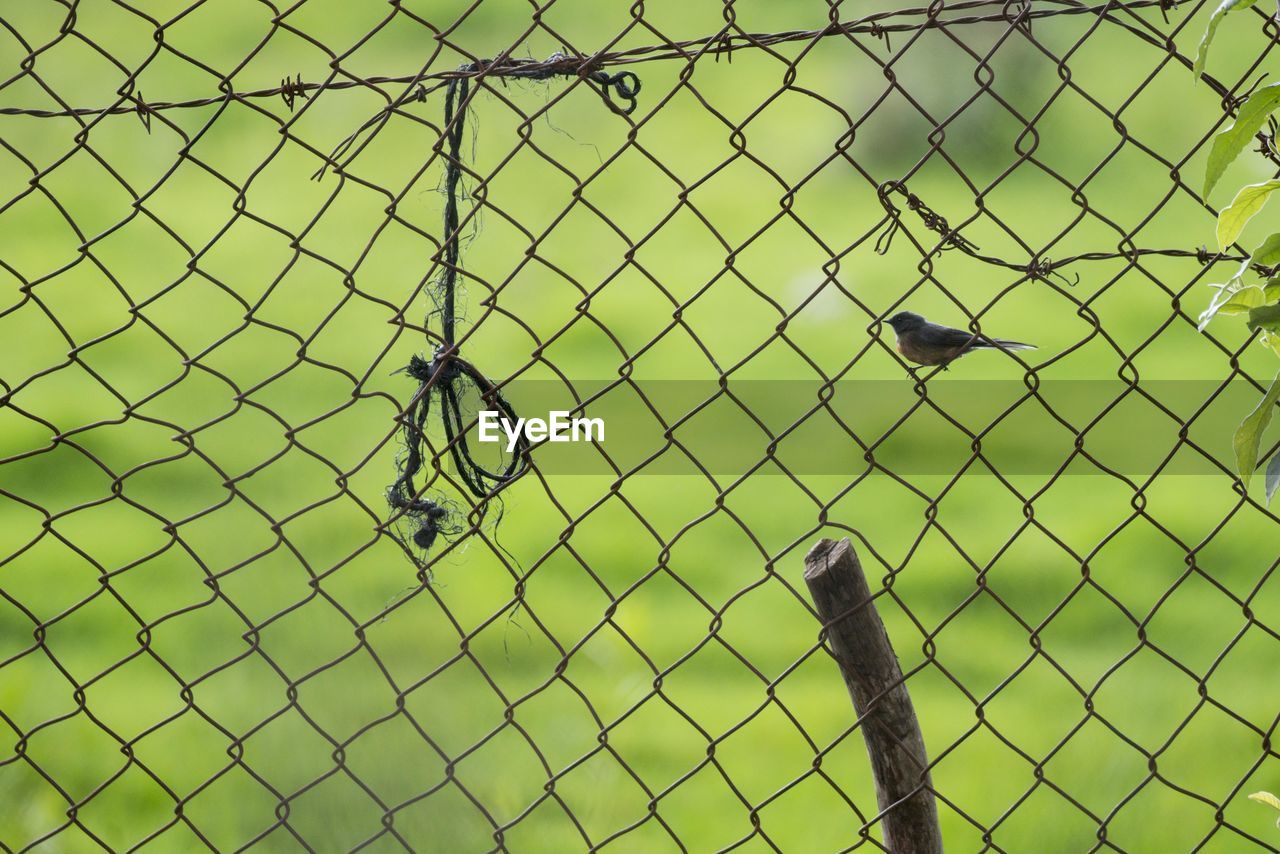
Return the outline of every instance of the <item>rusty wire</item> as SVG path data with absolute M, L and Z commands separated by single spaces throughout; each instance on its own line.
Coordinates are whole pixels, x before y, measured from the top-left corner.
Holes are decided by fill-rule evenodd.
M 7 850 L 92 843 L 109 850 L 165 843 L 165 833 L 180 830 L 212 850 L 237 849 L 288 838 L 293 846 L 315 851 L 334 847 L 333 840 L 302 829 L 295 809 L 314 791 L 339 780 L 351 787 L 347 796 L 374 804 L 379 821 L 362 829 L 354 847 L 429 850 L 432 840 L 404 829 L 413 810 L 454 796 L 485 823 L 492 850 L 526 850 L 511 840 L 541 808 L 559 810 L 585 850 L 655 829 L 666 847 L 688 851 L 667 806 L 702 772 L 717 774 L 746 822 L 738 843 L 780 850 L 769 825 L 770 806 L 817 779 L 842 802 L 851 831 L 831 848 L 879 848 L 875 803 L 848 792 L 827 761 L 859 738 L 852 721 L 834 738 L 810 732 L 784 698 L 788 679 L 826 653 L 815 623 L 802 654 L 779 672 L 749 658 L 722 634 L 726 613 L 756 590 L 781 587 L 792 602 L 812 612 L 792 571 L 804 546 L 823 531 L 838 528 L 853 536 L 868 561 L 884 568 L 880 605 L 899 612 L 916 633 L 905 645 L 923 649 L 923 659 L 904 670 L 908 686 L 938 676 L 956 690 L 976 712 L 965 732 L 948 742 L 930 744 L 931 768 L 944 764 L 976 732 L 999 740 L 1035 778 L 994 819 L 971 814 L 963 797 L 938 784 L 936 796 L 953 821 L 968 826 L 987 851 L 1000 847 L 1001 827 L 1031 808 L 1037 790 L 1051 790 L 1086 821 L 1096 838 L 1096 847 L 1124 850 L 1108 829 L 1147 786 L 1173 788 L 1213 814 L 1201 847 L 1213 839 L 1271 849 L 1273 845 L 1225 815 L 1249 777 L 1233 781 L 1231 792 L 1186 790 L 1161 775 L 1159 762 L 1202 706 L 1215 708 L 1261 741 L 1253 769 L 1277 758 L 1266 729 L 1216 698 L 1207 680 L 1249 628 L 1280 639 L 1251 609 L 1274 564 L 1243 598 L 1214 579 L 1196 562 L 1201 545 L 1186 541 L 1146 508 L 1156 474 L 1137 482 L 1093 457 L 1083 439 L 1121 401 L 1120 397 L 1087 424 L 1068 425 L 1079 440 L 1076 454 L 1131 490 L 1131 509 L 1090 552 L 1081 552 L 1036 516 L 1035 503 L 1067 469 L 1070 459 L 1039 490 L 1025 493 L 983 454 L 982 441 L 1018 404 L 1033 400 L 1053 412 L 1039 391 L 1040 373 L 1095 338 L 1121 354 L 1126 395 L 1144 399 L 1184 428 L 1161 469 L 1182 449 L 1199 453 L 1228 477 L 1227 467 L 1190 437 L 1187 418 L 1147 391 L 1133 366 L 1137 355 L 1169 327 L 1195 328 L 1196 303 L 1191 289 L 1218 263 L 1240 263 L 1246 252 L 1214 254 L 1194 245 L 1143 245 L 1139 227 L 1121 228 L 1089 205 L 1082 190 L 1127 145 L 1167 170 L 1167 195 L 1151 200 L 1143 225 L 1176 198 L 1190 200 L 1207 214 L 1211 211 L 1182 174 L 1213 128 L 1176 161 L 1129 133 L 1119 112 L 1080 87 L 1069 73 L 1071 55 L 1102 27 L 1123 32 L 1162 57 L 1156 69 L 1128 98 L 1137 98 L 1166 65 L 1185 72 L 1192 64 L 1173 39 L 1191 26 L 1193 4 L 1154 0 L 1026 3 L 969 0 L 841 17 L 840 2 L 831 2 L 827 26 L 767 33 L 746 32 L 729 0 L 719 32 L 673 40 L 646 20 L 643 3 L 634 5 L 630 25 L 610 43 L 563 49 L 541 61 L 515 55 L 530 32 L 566 41 L 542 21 L 556 0 L 534 5 L 525 33 L 504 50 L 477 56 L 453 34 L 483 3 L 474 3 L 447 27 L 394 2 L 386 21 L 411 21 L 429 35 L 419 70 L 354 77 L 332 51 L 331 73 L 322 81 L 291 74 L 278 86 L 237 91 L 227 76 L 216 86 L 217 94 L 148 101 L 136 84 L 142 69 L 172 47 L 164 24 L 155 24 L 155 52 L 137 68 L 120 63 L 76 29 L 76 4 L 67 4 L 66 26 L 45 44 L 29 43 L 14 25 L 3 26 L 23 46 L 19 69 L 0 85 L 9 94 L 32 85 L 57 106 L 0 106 L 10 121 L 68 120 L 78 129 L 67 142 L 73 147 L 49 167 L 0 134 L 0 147 L 25 167 L 30 180 L 10 195 L 0 213 L 33 196 L 51 203 L 74 231 L 85 263 L 95 266 L 130 301 L 131 320 L 91 341 L 78 341 L 40 299 L 68 268 L 30 280 L 1 257 L 2 268 L 20 283 L 17 299 L 0 318 L 35 304 L 70 348 L 67 358 L 23 376 L 3 375 L 4 406 L 22 421 L 48 429 L 50 442 L 20 449 L 0 461 L 0 495 L 41 518 L 21 532 L 24 543 L 0 559 L 0 595 L 30 641 L 0 649 L 0 678 L 33 660 L 50 661 L 60 674 L 60 683 L 27 686 L 27 692 L 68 693 L 74 704 L 69 710 L 31 723 L 8 713 L 0 695 L 0 780 L 6 769 L 28 772 L 59 795 L 62 814 L 32 828 L 29 836 L 0 839 Z M 694 182 L 677 181 L 679 198 L 726 250 L 725 277 L 733 276 L 734 259 L 778 221 L 798 227 L 829 255 L 824 286 L 834 281 L 842 264 L 856 252 L 888 251 L 906 244 L 919 275 L 889 307 L 873 307 L 841 288 L 864 316 L 868 332 L 878 332 L 880 321 L 927 290 L 946 294 L 975 328 L 996 303 L 1020 284 L 1053 290 L 1090 329 L 1089 334 L 1027 371 L 1027 395 L 976 434 L 953 419 L 928 394 L 927 379 L 915 384 L 920 397 L 912 409 L 881 435 L 868 437 L 842 421 L 829 404 L 837 383 L 858 361 L 884 350 L 882 341 L 870 334 L 838 372 L 811 365 L 823 392 L 814 406 L 784 430 L 770 430 L 767 449 L 750 471 L 728 479 L 688 460 L 715 492 L 714 509 L 729 517 L 759 558 L 760 575 L 722 601 L 704 594 L 671 566 L 671 549 L 707 517 L 685 519 L 674 533 L 661 532 L 627 498 L 623 486 L 644 474 L 644 466 L 621 468 L 601 446 L 613 480 L 595 500 L 578 509 L 561 502 L 553 480 L 539 469 L 536 448 L 524 465 L 486 483 L 448 469 L 459 458 L 460 429 L 416 460 L 428 483 L 413 483 L 396 509 L 418 506 L 429 489 L 454 505 L 456 524 L 448 529 L 447 543 L 422 541 L 432 547 L 425 557 L 394 534 L 398 518 L 353 482 L 367 471 L 389 474 L 399 425 L 406 428 L 464 343 L 481 367 L 472 378 L 485 393 L 501 390 L 528 368 L 559 369 L 547 350 L 579 318 L 567 319 L 552 335 L 528 331 L 535 343 L 526 361 L 492 382 L 487 378 L 498 367 L 481 358 L 485 326 L 521 320 L 499 304 L 519 269 L 504 281 L 476 281 L 482 307 L 455 338 L 450 307 L 445 330 L 414 320 L 432 278 L 468 270 L 457 243 L 483 212 L 511 225 L 530 238 L 531 257 L 541 239 L 487 199 L 486 190 L 500 176 L 506 160 L 490 171 L 465 161 L 459 133 L 450 144 L 450 119 L 436 124 L 441 97 L 453 80 L 484 93 L 524 131 L 578 88 L 589 86 L 629 131 L 622 148 L 652 160 L 636 132 L 664 109 L 665 93 L 649 85 L 639 109 L 619 108 L 651 67 L 679 66 L 679 88 L 724 127 L 737 153 L 700 178 L 697 185 L 715 177 L 730 161 L 750 158 L 741 129 L 769 105 L 769 96 L 748 117 L 734 121 L 721 113 L 690 79 L 697 64 L 742 61 L 744 52 L 776 58 L 791 87 L 797 67 L 820 44 L 834 43 L 875 63 L 893 91 L 905 97 L 938 133 L 982 96 L 996 101 L 1034 136 L 1038 117 L 1025 115 L 1000 95 L 998 79 L 975 74 L 976 92 L 950 116 L 932 116 L 896 81 L 923 33 L 940 34 L 983 70 L 997 48 L 975 49 L 966 35 L 967 27 L 997 26 L 1004 37 L 1018 37 L 1057 67 L 1061 79 L 1048 104 L 1065 92 L 1084 99 L 1114 126 L 1116 147 L 1085 179 L 1068 179 L 1037 157 L 1034 144 L 988 186 L 975 186 L 936 136 L 927 152 L 901 175 L 868 176 L 847 151 L 854 134 L 876 114 L 875 103 L 861 116 L 824 102 L 848 123 L 848 135 L 799 181 L 786 181 L 768 163 L 753 160 L 785 188 L 777 215 L 744 241 L 730 241 L 687 200 Z M 308 354 L 304 330 L 283 329 L 298 344 L 298 360 L 251 389 L 207 366 L 201 357 L 249 327 L 253 309 L 231 284 L 215 283 L 246 307 L 246 322 L 201 353 L 190 354 L 173 344 L 173 360 L 182 376 L 205 372 L 234 389 L 235 409 L 210 419 L 167 420 L 140 411 L 166 388 L 138 394 L 102 383 L 121 405 L 119 422 L 97 422 L 70 430 L 59 429 L 56 415 L 22 407 L 24 389 L 72 365 L 94 374 L 84 354 L 96 345 L 143 323 L 164 337 L 143 311 L 156 296 L 133 303 L 129 286 L 96 258 L 97 246 L 134 217 L 146 217 L 191 258 L 191 269 L 199 269 L 204 250 L 193 246 L 147 207 L 155 188 L 138 193 L 93 143 L 95 130 L 111 122 L 140 121 L 149 135 L 175 134 L 188 157 L 194 137 L 171 117 L 187 111 L 238 105 L 269 121 L 285 145 L 298 147 L 320 163 L 319 184 L 345 182 L 372 190 L 385 202 L 388 218 L 416 236 L 424 269 L 418 288 L 394 305 L 355 286 L 355 269 L 316 254 L 314 258 L 344 279 L 353 300 L 363 300 L 393 311 L 396 335 L 424 336 L 445 362 L 419 362 L 417 396 L 369 387 L 370 365 L 329 363 Z M 1246 616 L 1246 625 L 1204 670 L 1183 663 L 1146 637 L 1148 618 L 1132 612 L 1089 574 L 1090 559 L 1132 523 L 1149 524 L 1185 556 L 1186 571 L 1158 595 L 1152 614 L 1192 576 L 1211 585 Z M 982 471 L 995 477 L 1016 501 L 1024 517 L 1004 548 L 1023 530 L 1037 530 L 1081 568 L 1079 581 L 1044 619 L 1023 615 L 987 582 L 994 559 L 968 554 L 954 533 L 937 521 L 941 501 L 969 472 Z M 917 618 L 911 596 L 899 591 L 914 545 L 901 560 L 877 550 L 876 542 L 833 518 L 833 506 L 872 477 L 886 477 L 920 499 L 929 531 L 947 540 L 973 575 L 973 590 L 936 625 Z M 1162 743 L 1153 749 L 1093 708 L 1095 695 L 1132 658 L 1150 650 L 1194 683 L 1200 702 Z M 1111 242 L 1058 257 L 1054 249 L 1075 226 L 1033 245 L 981 204 L 1019 166 L 1029 164 L 1079 198 L 1079 216 L 1099 218 L 1116 232 Z M 985 707 L 1034 662 L 1053 668 L 1080 698 L 1084 716 L 1046 753 L 1021 746 L 985 717 Z M 937 652 L 938 635 L 979 598 L 991 601 L 1025 635 L 1029 648 L 1021 665 L 986 694 L 976 693 Z M 1135 630 L 1138 642 L 1097 679 L 1083 680 L 1041 642 L 1056 615 L 1086 593 L 1108 599 Z M 1147 764 L 1147 775 L 1107 811 L 1054 781 L 1051 760 L 1087 725 L 1103 726 Z M 727 655 L 758 685 L 759 707 L 721 732 L 708 731 L 663 690 L 682 665 L 708 648 Z M 846 163 L 864 176 L 884 215 L 845 247 L 833 247 L 791 210 L 798 191 L 831 163 Z M 933 411 L 972 440 L 972 456 L 932 494 L 876 460 L 878 451 L 916 410 Z M 646 585 L 675 584 L 709 622 L 705 635 L 677 661 L 662 662 L 653 657 L 614 618 Z M 634 756 L 616 746 L 613 735 L 648 704 L 661 704 L 706 739 L 704 756 L 679 777 L 656 788 Z M 859 448 L 867 466 L 832 497 L 819 497 L 789 470 L 775 448 L 812 418 L 830 416 Z M 802 772 L 769 782 L 770 793 L 762 799 L 727 772 L 716 751 L 766 713 L 781 713 L 803 745 Z M 44 541 L 57 541 L 88 561 L 98 573 L 98 589 L 53 614 L 44 613 L 30 592 L 10 592 L 4 570 Z M 129 218 L 96 234 L 79 226 L 44 182 L 72 154 L 85 151 L 125 188 L 134 201 Z M 611 501 L 622 507 L 657 545 L 657 561 L 621 589 L 606 581 L 607 571 L 576 551 L 575 531 Z M 109 501 L 121 501 L 162 524 L 168 542 L 149 555 L 113 566 L 92 544 L 81 547 L 59 529 L 69 517 Z M 86 677 L 61 661 L 48 636 L 105 597 L 127 613 L 136 630 L 136 648 Z M 362 741 L 399 725 L 444 768 L 435 782 L 409 797 L 386 798 L 379 786 L 347 760 Z M 180 706 L 139 731 L 120 730 L 95 713 L 92 693 L 135 661 L 148 661 L 165 672 Z M 415 695 L 464 668 L 501 706 L 483 733 L 465 744 L 446 744 L 420 712 L 409 708 Z M 53 458 L 64 448 L 93 464 L 111 480 L 108 498 L 50 509 L 5 482 L 2 468 Z M 418 584 L 371 613 L 360 611 L 331 589 L 345 566 L 393 539 L 418 563 Z M 727 500 L 753 473 L 770 468 L 808 501 L 809 523 L 790 527 L 780 550 L 731 510 Z M 379 672 L 381 713 L 346 729 L 331 728 L 308 712 L 307 687 L 358 658 Z M 514 738 L 536 758 L 542 785 L 515 808 L 485 801 L 456 770 L 506 737 Z M 183 788 L 139 747 L 185 719 L 198 718 L 222 736 L 228 760 L 194 788 Z M 236 658 L 193 673 L 167 659 L 155 638 L 190 613 L 226 610 L 238 624 L 231 631 L 247 646 Z M 173 519 L 131 497 L 131 486 L 150 471 L 187 460 L 207 465 L 226 489 L 226 500 Z M 313 601 L 323 601 L 342 622 L 351 647 L 300 672 L 273 658 L 272 645 L 263 638 Z M 80 720 L 125 758 L 117 772 L 85 792 L 66 785 L 33 745 Z M 316 366 L 350 383 L 350 401 L 297 425 L 252 400 L 257 389 L 301 366 Z M 225 470 L 199 447 L 202 438 L 242 407 L 264 413 L 284 431 L 286 447 L 253 470 Z M 642 812 L 601 834 L 561 791 L 578 772 L 597 760 L 618 767 L 646 802 Z M 45 81 L 43 56 L 74 40 L 114 64 L 125 78 L 113 104 L 73 104 Z M 160 614 L 145 614 L 121 587 L 149 559 L 173 549 L 198 565 L 208 598 Z M 578 683 L 574 666 L 600 635 L 616 636 L 639 659 L 649 687 L 617 712 Z M 323 468 L 337 490 L 281 516 L 255 502 L 243 483 L 287 453 L 296 450 Z M 278 719 L 298 715 L 321 744 L 328 766 L 282 789 L 251 753 L 255 738 Z M 1169 299 L 1170 316 L 1138 346 L 1117 343 L 1100 317 L 1098 297 L 1125 276 L 1143 279 Z M 368 638 L 380 625 L 427 603 L 454 637 L 447 647 L 421 651 L 430 666 L 406 679 Z M 127 774 L 140 774 L 161 794 L 171 818 L 122 844 L 105 836 L 91 815 Z M 189 530 L 233 499 L 253 509 L 256 525 L 271 531 L 271 545 L 232 564 L 207 563 Z M 261 663 L 275 678 L 278 709 L 247 724 L 224 720 L 201 698 L 222 673 L 243 660 Z M 556 652 L 547 670 L 529 674 L 515 694 L 504 688 L 507 674 L 496 674 L 475 648 L 486 634 L 516 616 Z M 306 595 L 264 614 L 226 591 L 238 573 L 272 551 L 291 552 L 306 570 Z M 605 604 L 583 606 L 587 619 L 569 637 L 560 636 L 526 596 L 541 572 L 562 558 L 581 570 L 585 594 L 603 595 Z M 380 404 L 385 421 L 379 435 L 366 437 L 364 456 L 353 467 L 311 449 L 298 435 L 305 426 L 338 418 L 357 401 Z M 231 778 L 243 779 L 274 805 L 254 836 L 229 840 L 191 805 Z M 170 431 L 181 448 L 117 471 L 82 438 L 103 423 L 147 423 Z M 434 147 L 407 158 L 413 180 L 403 186 L 378 186 L 363 179 L 357 166 L 392 121 L 426 130 Z M 444 233 L 427 230 L 396 212 L 422 173 L 451 171 L 467 178 L 467 207 L 449 215 Z M 312 565 L 287 529 L 306 515 L 337 505 L 369 538 L 340 559 Z M 588 721 L 564 725 L 584 729 L 593 746 L 566 761 L 522 726 L 526 712 L 557 692 L 567 690 Z M 504 588 L 500 607 L 480 616 L 460 612 L 449 588 L 429 582 L 441 565 L 466 573 L 469 549 L 502 567 Z M 532 553 L 509 542 L 512 535 L 485 513 L 502 489 L 527 485 L 538 492 L 554 523 Z M 335 148 L 313 146 L 295 128 L 320 101 L 356 92 L 374 96 L 383 106 L 365 123 L 344 129 Z M 676 432 L 682 422 L 719 400 L 735 400 L 726 380 L 772 345 L 805 348 L 787 329 L 796 312 L 781 311 L 775 329 L 733 365 L 713 363 L 722 390 L 666 426 L 668 443 L 649 458 L 685 451 Z M 970 260 L 1017 276 L 981 304 L 951 292 L 936 273 L 944 252 L 966 255 Z M 644 385 L 632 378 L 638 356 L 674 328 L 701 344 L 697 324 L 681 312 L 717 280 L 683 302 L 653 283 L 673 305 L 671 321 L 651 342 L 629 351 L 607 327 L 601 329 L 622 356 L 610 388 L 627 387 L 644 396 Z M 974 213 L 962 218 L 915 189 L 927 164 L 945 160 L 980 200 Z M 1207 83 L 1229 113 L 1272 48 L 1269 43 L 1246 73 L 1231 84 L 1206 76 Z M 1063 53 L 1039 35 L 1066 18 L 1092 21 L 1080 41 Z M 1017 257 L 987 253 L 971 232 L 978 224 L 991 224 L 1022 251 Z M 533 110 L 505 89 L 507 82 L 538 81 L 548 89 L 548 104 Z M 1220 389 L 1233 379 L 1259 386 L 1240 366 L 1240 348 L 1211 337 L 1215 351 L 1231 363 Z M 1239 502 L 1215 524 L 1206 542 L 1246 508 L 1266 512 L 1237 486 Z M 656 223 L 645 235 L 615 230 L 627 242 L 623 267 L 664 223 Z M 608 281 L 576 281 L 583 317 Z M 1114 261 L 1098 293 L 1077 287 L 1091 267 Z M 314 254 L 287 225 L 258 221 L 289 242 L 295 254 Z M 1173 282 L 1147 265 L 1155 258 L 1183 264 L 1183 278 Z M 237 215 L 250 216 L 244 203 L 247 179 L 217 176 L 237 194 Z M 310 38 L 275 9 L 270 29 Z M 596 175 L 584 178 L 566 170 L 576 188 L 569 194 L 589 205 L 583 192 Z M 619 48 L 625 36 L 643 34 L 649 43 Z M 1259 15 L 1262 31 L 1273 38 L 1276 25 Z M 51 462 L 44 473 L 57 480 L 59 469 Z M 832 702 L 843 702 L 833 677 Z

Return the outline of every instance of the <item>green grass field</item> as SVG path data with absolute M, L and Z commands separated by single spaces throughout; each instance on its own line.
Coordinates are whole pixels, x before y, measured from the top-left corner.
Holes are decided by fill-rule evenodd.
M 670 390 L 758 389 L 754 381 L 855 380 L 835 402 L 868 444 L 916 402 L 878 317 L 903 306 L 956 326 L 981 311 L 983 328 L 1038 343 L 1026 370 L 1002 354 L 977 355 L 928 381 L 938 398 L 972 403 L 974 380 L 1045 383 L 990 437 L 1045 461 L 1002 479 L 966 461 L 970 437 L 924 408 L 870 470 L 854 442 L 821 413 L 768 464 L 700 474 L 653 422 L 608 427 L 645 465 L 613 473 L 599 447 L 549 448 L 504 495 L 503 521 L 437 550 L 429 586 L 381 525 L 399 448 L 393 421 L 415 389 L 397 370 L 419 351 L 443 201 L 437 145 L 444 93 L 405 106 L 339 174 L 311 180 L 324 154 L 406 88 L 394 84 L 321 92 L 289 109 L 276 97 L 155 111 L 149 132 L 135 114 L 78 119 L 0 116 L 0 355 L 0 844 L 9 850 L 349 849 L 512 852 L 720 850 L 836 851 L 853 845 L 876 807 L 866 754 L 836 667 L 822 651 L 801 576 L 803 553 L 820 536 L 852 536 L 873 581 L 893 580 L 880 606 L 924 726 L 949 851 L 1242 851 L 1280 844 L 1273 817 L 1246 794 L 1280 787 L 1271 678 L 1280 621 L 1274 517 L 1178 437 L 1180 424 L 1132 392 L 1114 410 L 1072 408 L 1071 380 L 1191 390 L 1174 409 L 1190 419 L 1230 377 L 1247 330 L 1229 318 L 1195 332 L 1213 277 L 1192 258 L 1084 261 L 1065 269 L 1079 284 L 1043 283 L 952 251 L 921 258 L 938 241 L 910 212 L 887 254 L 872 251 L 884 216 L 874 185 L 898 178 L 988 255 L 1019 262 L 1135 247 L 1191 250 L 1213 240 L 1213 215 L 1170 175 L 1197 189 L 1221 102 L 1164 52 L 1091 14 L 1036 20 L 1032 40 L 998 22 L 806 43 L 628 65 L 644 82 L 633 126 L 572 80 L 490 82 L 472 101 L 465 153 L 480 214 L 466 229 L 463 353 L 530 412 L 538 389 L 597 388 L 628 373 L 616 395 L 648 394 L 669 417 L 690 407 Z M 130 70 L 148 103 L 217 96 L 224 76 L 237 90 L 454 68 L 472 55 L 544 58 L 568 45 L 585 54 L 710 35 L 724 26 L 721 4 L 646 3 L 641 27 L 622 4 L 555 1 L 533 31 L 527 4 L 436 0 L 397 4 L 446 32 L 442 37 L 388 5 L 306 0 L 273 28 L 266 3 L 87 2 L 67 28 L 62 4 L 15 4 L 0 15 L 1 106 L 50 110 L 114 104 Z M 1257 399 L 1239 383 L 1189 425 L 1189 440 L 1227 460 L 1231 426 Z M 1249 73 L 1262 44 L 1252 17 L 1224 22 L 1210 70 L 1229 84 Z M 1127 439 L 1173 461 L 1164 472 L 1117 451 L 1112 475 L 1072 455 L 1077 431 L 1100 414 L 1093 440 Z M 824 27 L 827 9 L 739 1 L 738 24 L 759 33 Z M 726 436 L 764 460 L 768 437 L 725 398 L 689 431 Z M 1170 12 L 1179 51 L 1192 53 L 1208 9 Z M 1274 355 L 1252 345 L 1237 360 L 1259 382 L 1274 374 Z M 1269 177 L 1245 157 L 1210 201 L 1246 180 Z M 981 432 L 1000 411 L 968 405 L 964 426 Z M 1116 14 L 1165 32 L 1158 7 Z M 804 413 L 763 401 L 775 430 Z M 160 50 L 145 14 L 168 22 Z M 1052 419 L 1044 405 L 1072 411 L 1072 429 Z

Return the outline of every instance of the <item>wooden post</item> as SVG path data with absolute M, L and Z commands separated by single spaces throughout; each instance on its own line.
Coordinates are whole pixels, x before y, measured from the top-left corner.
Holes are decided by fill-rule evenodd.
M 874 604 L 862 568 L 848 538 L 837 541 L 822 539 L 806 554 L 804 578 L 851 697 L 871 763 L 880 811 L 884 845 L 893 854 L 940 854 L 942 843 L 922 733 L 887 632 Z

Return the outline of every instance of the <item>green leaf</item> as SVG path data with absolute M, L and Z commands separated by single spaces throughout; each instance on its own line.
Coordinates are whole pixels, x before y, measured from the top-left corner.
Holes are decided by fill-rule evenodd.
M 1266 282 L 1265 287 L 1257 285 L 1241 285 L 1242 280 L 1252 266 L 1273 267 L 1280 263 L 1280 232 L 1270 236 L 1259 245 L 1248 259 L 1242 263 L 1236 273 L 1224 284 L 1214 285 L 1218 290 L 1208 307 L 1199 315 L 1197 330 L 1203 331 L 1216 314 L 1240 315 L 1274 300 L 1280 300 L 1280 277 L 1273 277 Z
M 1198 81 L 1202 75 L 1204 70 L 1209 48 L 1221 19 L 1228 13 L 1232 11 L 1246 9 L 1255 4 L 1256 0 L 1224 0 L 1221 4 L 1214 10 L 1199 44 L 1193 68 L 1194 79 Z
M 1261 287 L 1252 285 L 1242 287 L 1233 293 L 1230 299 L 1224 303 L 1218 308 L 1216 313 L 1231 316 L 1248 313 L 1252 309 L 1263 306 L 1265 302 L 1265 293 Z
M 1217 289 L 1209 305 L 1200 315 L 1197 330 L 1202 332 L 1207 326 L 1210 321 L 1227 302 L 1231 299 L 1234 292 L 1228 283 L 1219 284 L 1214 283 L 1209 286 Z
M 1220 249 L 1224 251 L 1230 244 L 1234 242 L 1247 223 L 1263 208 L 1272 192 L 1280 187 L 1280 180 L 1275 179 L 1242 187 L 1231 203 L 1218 214 L 1217 235 Z
M 1270 792 L 1264 791 L 1260 791 L 1249 795 L 1249 799 L 1272 807 L 1280 812 L 1280 798 Z
M 1272 418 L 1276 402 L 1280 395 L 1280 375 L 1277 375 L 1260 404 L 1243 420 L 1237 429 L 1233 438 L 1233 446 L 1236 456 L 1238 473 L 1246 490 L 1256 465 L 1262 435 Z
M 1260 791 L 1247 796 L 1252 800 L 1270 806 L 1280 812 L 1280 799 L 1271 793 L 1264 791 Z M 1280 827 L 1280 819 L 1277 819 L 1277 827 Z
M 1263 87 L 1251 94 L 1240 107 L 1234 121 L 1214 136 L 1207 163 L 1203 194 L 1206 198 L 1229 165 L 1242 153 L 1265 123 L 1269 115 L 1280 107 L 1280 82 Z
M 1217 314 L 1230 315 L 1245 314 L 1249 309 L 1265 304 L 1265 295 L 1262 288 L 1251 285 L 1237 288 L 1231 282 L 1224 284 L 1214 285 L 1218 290 L 1208 307 L 1199 315 L 1197 331 L 1203 331 Z
M 1280 304 L 1274 304 L 1249 309 L 1247 325 L 1250 330 L 1263 329 L 1273 332 L 1280 332 Z
M 1266 503 L 1269 505 L 1275 493 L 1280 486 L 1280 450 L 1270 458 L 1265 474 Z M 1274 805 L 1280 810 L 1280 799 L 1275 799 L 1274 795 L 1270 796 L 1278 802 Z
M 1280 263 L 1280 233 L 1275 233 L 1266 238 L 1253 252 L 1246 263 L 1245 270 L 1250 266 L 1272 267 Z

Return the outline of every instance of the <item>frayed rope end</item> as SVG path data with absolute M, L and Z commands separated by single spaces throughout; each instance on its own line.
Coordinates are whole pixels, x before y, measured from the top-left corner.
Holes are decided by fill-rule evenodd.
M 417 525 L 411 537 L 414 544 L 425 552 L 431 548 L 440 534 L 447 533 L 448 510 L 439 503 L 426 499 L 414 499 L 404 495 L 394 487 L 388 492 L 388 502 L 393 508 L 403 511 L 403 515 Z

